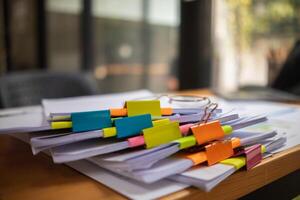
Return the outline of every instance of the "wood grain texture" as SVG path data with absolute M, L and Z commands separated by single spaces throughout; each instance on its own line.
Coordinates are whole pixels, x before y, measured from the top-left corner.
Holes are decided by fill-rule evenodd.
M 125 197 L 117 193 L 105 186 L 81 174 L 71 168 L 64 165 L 54 164 L 48 156 L 41 154 L 33 157 L 29 145 L 9 136 L 0 135 L 0 200 L 13 200 L 17 199 L 44 200 L 57 199 L 72 200 L 87 199 L 91 200 L 96 199 L 126 199 Z M 211 191 L 207 193 L 192 187 L 172 194 L 162 198 L 163 199 L 234 199 L 245 195 L 300 168 L 300 145 L 293 148 L 277 154 L 265 160 L 250 171 L 240 171 L 231 176 Z M 184 94 L 206 95 L 210 94 L 208 90 L 185 92 Z

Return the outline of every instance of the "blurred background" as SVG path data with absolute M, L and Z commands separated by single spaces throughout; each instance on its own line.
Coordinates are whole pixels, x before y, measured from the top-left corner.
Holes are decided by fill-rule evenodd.
M 207 88 L 214 88 L 224 91 L 232 91 L 247 85 L 271 86 L 279 72 L 300 34 L 300 0 L 181 0 L 31 0 L 1 0 L 0 11 L 1 20 L 0 27 L 0 73 L 2 77 L 9 74 L 27 72 L 39 70 L 50 72 L 77 73 L 87 76 L 95 80 L 98 93 L 118 92 L 146 88 L 156 92 L 164 92 L 182 89 Z

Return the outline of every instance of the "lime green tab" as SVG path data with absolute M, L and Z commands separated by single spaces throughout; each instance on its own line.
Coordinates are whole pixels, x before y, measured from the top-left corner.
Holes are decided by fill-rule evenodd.
M 267 150 L 266 151 L 266 146 L 265 145 L 261 145 L 261 153 L 265 153 Z
M 231 165 L 235 167 L 236 169 L 237 170 L 241 168 L 246 165 L 246 158 L 241 156 L 242 157 L 237 157 L 226 159 L 220 162 L 222 164 Z
M 108 127 L 110 128 L 105 128 L 101 129 L 103 130 L 103 137 L 105 138 L 109 137 L 113 137 L 117 135 L 117 131 L 116 127 Z
M 157 126 L 150 128 L 144 129 L 143 131 L 145 143 L 147 148 L 150 148 L 158 146 L 162 144 L 165 144 L 182 137 L 179 127 L 179 123 L 177 122 L 172 122 L 170 123 L 165 125 Z
M 57 129 L 61 129 L 72 128 L 72 122 L 70 121 L 63 121 L 61 122 L 51 122 L 51 129 L 55 130 Z
M 180 147 L 178 148 L 183 149 L 188 148 L 193 146 L 196 145 L 196 138 L 193 136 L 186 136 L 188 137 L 183 137 L 174 141 L 175 142 L 176 142 L 180 144 Z
M 112 122 L 113 122 L 117 119 L 121 119 L 123 117 L 117 117 L 115 118 L 111 118 Z
M 132 116 L 146 114 L 151 114 L 151 116 L 161 116 L 160 100 L 142 100 L 140 101 L 126 101 L 127 112 L 128 116 Z
M 232 133 L 233 132 L 233 128 L 232 127 L 228 125 L 224 125 L 223 127 L 222 125 L 223 132 L 224 130 L 225 135 L 228 135 Z
M 54 116 L 50 119 L 52 119 L 52 121 L 70 121 L 70 116 Z
M 164 118 L 166 119 L 163 119 L 152 121 L 153 126 L 159 126 L 169 124 L 170 122 L 169 118 Z

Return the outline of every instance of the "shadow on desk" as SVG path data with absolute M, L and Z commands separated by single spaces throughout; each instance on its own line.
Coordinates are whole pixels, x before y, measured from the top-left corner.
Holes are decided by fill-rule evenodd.
M 278 199 L 283 200 L 288 199 L 288 200 L 292 199 L 297 196 L 300 195 L 300 184 L 299 186 L 300 180 L 300 170 L 298 170 L 288 175 L 273 182 L 272 183 L 261 188 L 239 199 L 242 200 L 265 199 Z

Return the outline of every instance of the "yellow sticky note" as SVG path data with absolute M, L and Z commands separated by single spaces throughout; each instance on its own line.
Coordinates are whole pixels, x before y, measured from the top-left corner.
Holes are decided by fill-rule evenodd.
M 126 101 L 127 112 L 128 116 L 132 116 L 146 114 L 151 114 L 151 116 L 161 116 L 160 100 L 142 100 L 140 101 Z
M 103 128 L 103 137 L 105 138 L 109 137 L 113 137 L 117 135 L 117 131 L 116 127 L 109 127 L 107 128 Z
M 166 119 L 163 119 L 152 121 L 153 126 L 158 126 L 165 125 L 170 123 L 170 120 L 168 118 L 164 118 Z
M 72 122 L 70 121 L 63 121 L 61 122 L 51 122 L 51 129 L 55 130 L 57 129 L 61 129 L 72 128 Z
M 237 170 L 241 168 L 246 165 L 246 158 L 241 156 L 242 157 L 237 157 L 226 159 L 220 162 L 220 163 L 228 165 L 231 165 L 235 167 L 236 169 Z
M 150 148 L 158 146 L 162 144 L 165 144 L 182 137 L 179 127 L 179 123 L 177 122 L 171 122 L 171 123 L 164 125 L 159 126 L 155 126 L 151 128 L 144 129 L 143 132 L 145 143 L 147 148 Z
M 261 145 L 261 153 L 265 153 L 266 151 L 266 146 L 265 145 Z

